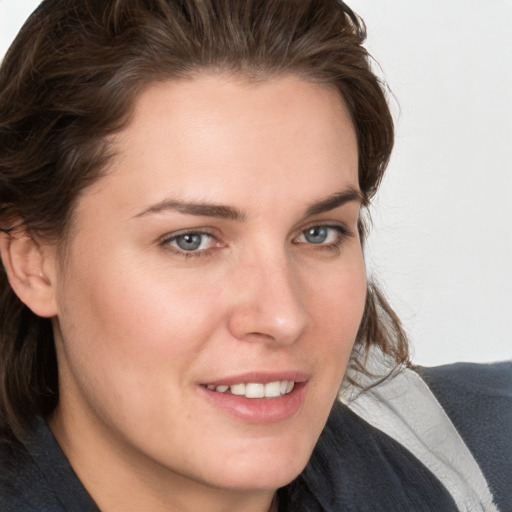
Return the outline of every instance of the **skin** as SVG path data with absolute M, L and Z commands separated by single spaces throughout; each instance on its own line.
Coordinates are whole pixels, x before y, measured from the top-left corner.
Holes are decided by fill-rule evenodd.
M 85 190 L 78 202 L 72 234 L 63 262 L 49 245 L 44 266 L 51 288 L 60 383 L 60 402 L 49 424 L 79 477 L 102 511 L 268 511 L 275 489 L 290 482 L 304 468 L 325 423 L 345 371 L 363 311 L 367 283 L 357 225 L 359 214 L 356 137 L 351 119 L 336 90 L 289 76 L 253 83 L 237 77 L 205 74 L 188 81 L 170 81 L 153 85 L 137 99 L 133 121 L 112 141 L 116 152 L 107 175 Z M 208 399 L 201 384 L 215 382 L 250 371 L 279 372 L 291 370 L 307 375 L 303 401 L 292 417 L 269 423 L 247 422 L 230 414 Z M 228 206 L 239 214 L 237 219 L 159 208 L 168 200 Z M 312 204 L 351 190 L 353 199 L 328 211 L 305 214 Z M 197 251 L 180 251 L 175 235 L 185 232 L 206 232 Z M 330 226 L 324 243 L 311 243 L 303 232 L 312 225 Z

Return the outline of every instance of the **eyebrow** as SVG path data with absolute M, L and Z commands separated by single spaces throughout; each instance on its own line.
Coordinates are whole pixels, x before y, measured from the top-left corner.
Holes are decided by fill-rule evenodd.
M 241 222 L 245 220 L 246 216 L 245 212 L 236 208 L 230 206 L 205 203 L 190 202 L 170 199 L 166 199 L 147 208 L 135 216 L 134 218 L 144 217 L 151 214 L 157 214 L 169 211 L 175 211 L 184 214 L 211 217 L 237 221 Z M 316 215 L 340 207 L 349 202 L 355 201 L 361 203 L 363 202 L 363 197 L 360 191 L 351 187 L 343 191 L 333 194 L 309 205 L 306 210 L 305 217 Z
M 356 202 L 363 203 L 363 197 L 360 191 L 354 188 L 350 187 L 345 190 L 334 194 L 312 204 L 307 208 L 305 217 L 308 217 L 329 211 L 342 206 L 347 203 L 355 201 Z
M 238 221 L 243 221 L 245 218 L 245 213 L 238 209 L 229 206 L 206 203 L 197 203 L 168 199 L 151 206 L 135 216 L 135 218 L 142 217 L 152 214 L 162 213 L 168 211 L 176 211 L 183 214 L 212 217 Z

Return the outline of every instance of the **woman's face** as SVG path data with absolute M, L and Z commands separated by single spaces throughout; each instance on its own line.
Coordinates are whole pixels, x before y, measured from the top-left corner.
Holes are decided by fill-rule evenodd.
M 364 308 L 366 284 L 362 252 L 357 229 L 360 205 L 357 144 L 354 129 L 344 105 L 335 90 L 288 76 L 255 83 L 220 75 L 204 75 L 188 81 L 170 81 L 153 85 L 138 98 L 132 122 L 113 141 L 114 156 L 109 173 L 85 191 L 80 198 L 65 261 L 55 261 L 56 336 L 62 398 L 51 425 L 81 479 L 93 491 L 113 479 L 149 484 L 157 492 L 179 486 L 179 497 L 190 489 L 217 488 L 246 492 L 268 492 L 291 481 L 304 468 L 329 414 L 348 361 Z

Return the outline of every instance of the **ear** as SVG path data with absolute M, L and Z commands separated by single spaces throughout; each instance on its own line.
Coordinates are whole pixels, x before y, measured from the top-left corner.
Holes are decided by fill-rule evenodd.
M 55 256 L 55 247 L 40 243 L 27 233 L 23 232 L 19 232 L 12 234 L 0 233 L 0 251 L 2 260 L 9 282 L 19 299 L 37 315 L 43 317 L 53 317 L 57 315 L 57 304 L 55 298 L 54 282 Z

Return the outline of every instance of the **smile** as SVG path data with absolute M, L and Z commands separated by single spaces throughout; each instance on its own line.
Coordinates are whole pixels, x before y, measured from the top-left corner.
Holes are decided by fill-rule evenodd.
M 265 424 L 283 421 L 291 418 L 300 411 L 305 400 L 310 376 L 306 372 L 292 371 L 269 372 L 248 372 L 205 382 L 199 386 L 207 400 L 221 410 L 231 416 L 248 423 Z
M 219 392 L 217 393 L 230 394 L 240 396 L 244 396 L 247 398 L 277 398 L 289 394 L 294 389 L 295 383 L 294 381 L 283 380 L 265 383 L 252 382 L 229 385 L 205 385 L 209 390 Z

